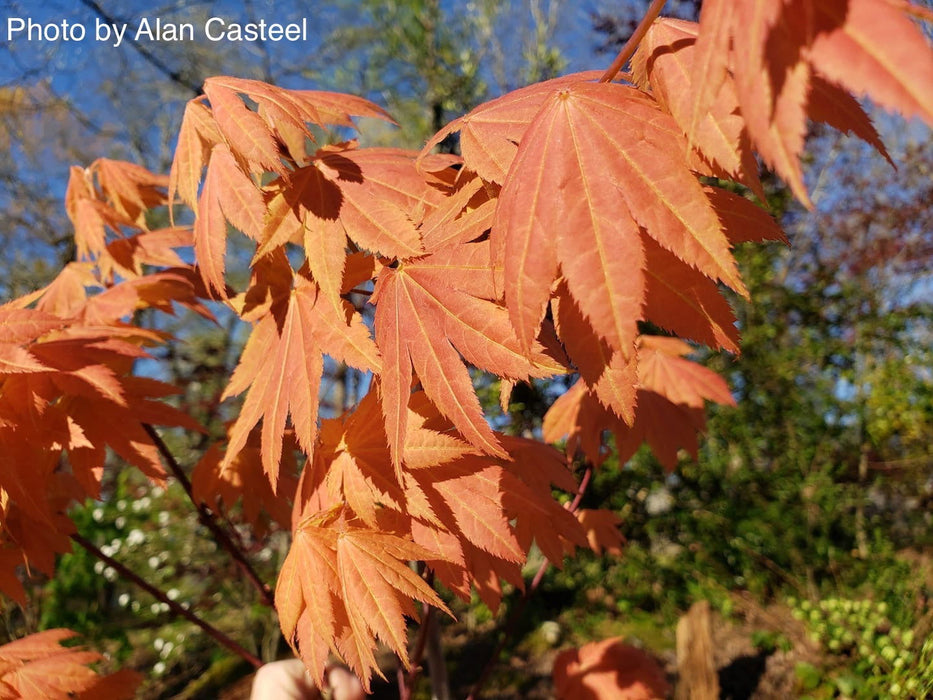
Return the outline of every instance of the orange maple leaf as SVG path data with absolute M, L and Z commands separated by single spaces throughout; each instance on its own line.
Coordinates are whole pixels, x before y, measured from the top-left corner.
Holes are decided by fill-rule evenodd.
M 63 629 L 53 629 L 29 635 L 0 647 L 0 698 L 46 698 L 50 700 L 64 700 L 75 697 L 92 697 L 118 700 L 132 698 L 142 679 L 142 675 L 129 671 L 122 671 L 110 676 L 100 676 L 87 665 L 103 660 L 103 656 L 95 652 L 87 651 L 82 647 L 63 647 L 60 642 L 74 637 L 76 633 Z
M 349 239 L 354 245 L 375 255 L 405 259 L 424 253 L 415 219 L 441 197 L 441 193 L 428 185 L 415 166 L 414 154 L 396 149 L 359 149 L 351 142 L 319 149 L 309 164 L 268 185 L 268 210 L 261 244 L 257 248 L 256 259 L 266 255 L 288 242 L 304 245 L 309 270 L 322 289 L 335 304 L 340 293 Z
M 467 166 L 487 181 L 503 184 L 516 154 L 518 144 L 546 98 L 557 88 L 576 82 L 599 79 L 601 72 L 589 71 L 560 77 L 518 89 L 480 105 L 467 114 L 450 122 L 427 142 L 422 152 L 422 157 L 452 133 L 460 133 L 460 150 Z
M 367 691 L 373 670 L 381 676 L 372 650 L 377 637 L 397 653 L 407 668 L 408 662 L 404 617 L 418 617 L 412 601 L 418 600 L 450 614 L 442 600 L 409 566 L 408 562 L 434 558 L 436 554 L 408 540 L 388 532 L 362 527 L 344 519 L 338 506 L 321 517 L 306 520 L 298 525 L 291 548 L 280 573 L 276 588 L 276 601 L 283 633 L 316 677 L 311 677 L 319 686 L 322 682 L 327 650 L 336 651 L 360 677 Z
M 509 322 L 506 310 L 490 299 L 495 295 L 493 274 L 479 261 L 489 256 L 487 242 L 448 247 L 434 254 L 402 263 L 395 268 L 386 268 L 380 274 L 370 301 L 376 305 L 375 327 L 377 344 L 384 359 L 379 385 L 389 440 L 396 466 L 401 462 L 413 368 L 426 394 L 469 442 L 490 454 L 505 455 L 484 418 L 466 367 L 460 359 L 461 355 L 474 366 L 513 379 L 547 376 L 564 371 L 560 362 L 548 356 L 544 348 L 534 341 L 530 360 L 522 351 Z
M 765 197 L 758 175 L 758 167 L 753 155 L 743 119 L 738 112 L 738 99 L 733 84 L 727 81 L 719 89 L 714 102 L 705 107 L 702 114 L 697 112 L 697 100 L 693 97 L 691 81 L 693 77 L 696 63 L 708 60 L 708 56 L 697 57 L 694 45 L 697 41 L 698 27 L 696 23 L 662 18 L 654 23 L 633 58 L 632 69 L 637 84 L 644 89 L 650 85 L 652 93 L 663 107 L 671 113 L 681 130 L 691 137 L 688 145 L 696 150 L 709 165 L 709 174 L 739 181 L 748 186 L 764 201 Z M 704 77 L 704 86 L 711 82 Z
M 561 652 L 554 661 L 553 674 L 555 689 L 559 698 L 568 700 L 580 698 L 591 700 L 654 700 L 667 697 L 670 689 L 663 671 L 656 661 L 642 650 L 621 643 L 621 638 L 611 638 Z
M 602 437 L 606 429 L 614 433 L 620 463 L 627 461 L 644 441 L 648 443 L 659 462 L 669 469 L 676 467 L 678 449 L 685 449 L 696 458 L 698 449 L 697 434 L 705 428 L 704 400 L 709 400 L 728 405 L 734 405 L 734 401 L 723 379 L 706 368 L 681 358 L 691 350 L 686 343 L 675 338 L 650 337 L 640 336 L 637 362 L 638 387 L 634 420 L 630 425 L 606 409 L 588 388 L 582 378 L 554 402 L 544 418 L 543 429 L 545 441 L 556 442 L 567 436 L 567 453 L 574 454 L 579 448 L 595 465 L 603 462 L 607 454 Z
M 589 547 L 598 555 L 607 554 L 615 556 L 621 556 L 624 539 L 618 528 L 621 519 L 616 512 L 606 509 L 579 509 L 575 515 L 584 529 Z
M 705 116 L 723 91 L 736 93 L 742 119 L 755 149 L 787 181 L 800 201 L 810 206 L 798 159 L 804 144 L 807 116 L 855 134 L 887 155 L 867 117 L 848 92 L 870 97 L 884 107 L 933 124 L 933 55 L 922 32 L 907 15 L 917 9 L 905 2 L 878 2 L 874 0 L 791 0 L 780 4 L 754 0 L 710 0 L 703 5 L 694 51 L 689 42 L 679 47 L 667 45 L 688 66 L 690 99 L 672 110 L 680 110 L 690 143 L 700 143 Z M 668 23 L 668 27 L 693 32 L 685 23 Z
M 708 276 L 745 293 L 720 223 L 698 181 L 687 169 L 676 126 L 647 96 L 632 88 L 610 84 L 575 83 L 552 92 L 525 133 L 501 193 L 493 232 L 493 245 L 504 261 L 506 303 L 523 348 L 535 336 L 559 267 L 570 292 L 598 336 L 625 356 L 631 355 L 644 300 L 644 250 L 639 233 L 642 227 L 653 239 Z M 605 125 L 624 122 L 626 128 L 610 129 Z
M 364 371 L 376 371 L 381 366 L 378 352 L 358 314 L 345 304 L 339 312 L 328 301 L 322 301 L 318 287 L 302 273 L 293 275 L 282 255 L 277 266 L 281 277 L 268 290 L 274 297 L 272 310 L 262 315 L 252 330 L 238 364 L 222 397 L 234 396 L 249 388 L 246 398 L 230 433 L 230 441 L 224 461 L 232 460 L 246 444 L 250 431 L 262 419 L 262 460 L 264 469 L 275 491 L 282 448 L 282 439 L 289 414 L 300 447 L 308 455 L 312 454 L 317 431 L 318 395 L 325 353 Z

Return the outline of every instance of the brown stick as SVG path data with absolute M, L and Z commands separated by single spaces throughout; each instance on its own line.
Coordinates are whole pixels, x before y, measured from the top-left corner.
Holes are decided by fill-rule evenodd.
M 119 562 L 104 553 L 88 540 L 78 533 L 73 533 L 71 539 L 94 556 L 112 568 L 124 578 L 130 581 L 150 594 L 157 600 L 167 605 L 171 612 L 188 620 L 199 627 L 213 639 L 257 668 L 263 665 L 262 661 L 233 640 L 186 608 L 169 598 L 165 593 Z
M 270 587 L 262 581 L 258 574 L 246 558 L 244 553 L 236 544 L 228 533 L 221 527 L 213 513 L 208 507 L 195 499 L 191 483 L 187 476 L 169 449 L 155 429 L 149 424 L 142 425 L 167 463 L 172 473 L 181 485 L 189 499 L 198 512 L 199 521 L 212 533 L 219 546 L 229 553 L 243 573 L 259 592 L 263 604 L 275 610 L 274 595 Z
M 407 675 L 401 665 L 398 670 L 398 680 L 400 700 L 410 700 L 416 682 L 421 670 L 421 662 L 426 644 L 429 624 L 432 620 L 434 615 L 434 607 L 425 604 L 418 635 L 410 661 L 410 667 Z
M 676 628 L 676 638 L 678 681 L 675 700 L 714 700 L 719 697 L 720 688 L 715 666 L 711 631 L 710 608 L 708 601 L 698 601 L 692 605 L 689 611 L 679 619 Z
M 599 82 L 610 82 L 634 54 L 641 41 L 665 4 L 667 0 L 653 0 L 645 15 L 640 22 L 635 31 L 625 44 L 610 66 L 602 76 Z

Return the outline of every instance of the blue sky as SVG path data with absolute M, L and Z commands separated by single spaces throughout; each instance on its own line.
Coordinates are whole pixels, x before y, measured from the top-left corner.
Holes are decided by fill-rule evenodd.
M 154 6 L 152 2 L 103 0 L 65 1 L 4 0 L 0 2 L 0 87 L 29 86 L 67 102 L 90 138 L 100 138 L 86 157 L 101 155 L 129 159 L 154 169 L 164 169 L 171 154 L 166 134 L 176 133 L 185 101 L 194 94 L 180 85 L 166 93 L 166 72 L 178 73 L 180 84 L 196 85 L 213 73 L 272 79 L 284 87 L 337 89 L 337 69 L 360 63 L 354 57 L 320 53 L 323 42 L 334 28 L 361 21 L 353 2 L 304 2 L 296 0 L 242 2 L 166 0 Z M 553 42 L 566 60 L 568 72 L 606 66 L 611 57 L 594 55 L 593 47 L 598 41 L 590 26 L 590 12 L 600 9 L 598 0 L 581 3 L 559 3 Z M 263 22 L 284 24 L 307 22 L 307 39 L 294 41 L 208 41 L 203 26 L 208 17 L 220 17 L 225 25 Z M 512 66 L 522 63 L 521 47 L 514 42 L 531 24 L 530 5 L 538 5 L 547 17 L 548 0 L 499 3 L 502 19 L 491 30 L 501 44 L 503 63 Z M 194 42 L 158 43 L 141 32 L 135 45 L 131 41 L 144 18 L 153 30 L 157 22 L 193 25 L 195 34 Z M 126 24 L 121 46 L 115 46 L 115 33 L 98 42 L 97 25 L 108 25 L 91 6 L 98 5 L 119 28 Z M 454 17 L 479 15 L 485 0 L 474 2 L 442 2 L 443 11 Z M 70 162 L 48 162 L 53 189 L 64 195 L 64 177 Z M 151 128 L 147 137 L 130 130 L 138 128 L 140 113 Z M 165 66 L 161 71 L 140 52 L 148 52 Z M 191 66 L 191 46 L 200 50 L 198 66 Z M 32 23 L 31 37 L 26 31 L 13 32 L 24 23 Z M 493 97 L 497 90 L 491 75 L 488 81 Z M 379 94 L 366 96 L 382 103 Z M 83 33 L 83 39 L 71 40 Z

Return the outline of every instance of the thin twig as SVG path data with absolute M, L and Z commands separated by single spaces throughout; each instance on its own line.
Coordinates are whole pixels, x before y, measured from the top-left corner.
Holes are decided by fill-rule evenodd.
M 427 641 L 429 628 L 435 615 L 435 609 L 425 603 L 425 611 L 420 625 L 419 632 L 407 678 L 400 668 L 399 683 L 400 700 L 409 700 L 413 692 L 414 686 L 422 669 L 422 659 Z
M 474 685 L 467 700 L 476 700 L 480 699 L 480 693 L 506 644 L 513 634 L 532 594 L 537 590 L 551 564 L 549 560 L 545 559 L 511 612 L 497 644 L 483 669 L 479 678 Z M 578 487 L 576 495 L 569 508 L 571 513 L 576 513 L 584 496 L 593 474 L 593 466 L 588 463 L 586 469 Z
M 204 504 L 198 501 L 194 496 L 191 482 L 167 446 L 153 427 L 147 423 L 142 425 L 167 463 L 171 471 L 198 512 L 199 521 L 211 532 L 219 545 L 230 554 L 243 573 L 260 594 L 263 604 L 275 610 L 274 595 L 270 587 L 264 583 L 247 559 L 241 548 L 237 546 L 230 536 L 219 524 L 212 511 Z
M 646 13 L 633 33 L 602 77 L 599 82 L 610 82 L 631 58 L 653 22 L 657 18 L 667 0 L 653 0 Z
M 401 700 L 409 700 L 413 691 L 414 684 L 421 669 L 421 662 L 426 645 L 428 633 L 428 627 L 435 612 L 434 607 L 423 602 L 423 618 L 419 628 L 419 632 L 410 661 L 409 671 L 406 678 L 403 668 L 399 667 L 398 674 L 398 686 Z M 423 563 L 419 563 L 420 571 L 427 585 L 433 587 L 434 579 L 434 570 L 427 570 Z
M 569 508 L 571 513 L 576 513 L 585 494 L 593 474 L 593 465 L 588 463 L 587 464 L 583 476 L 578 487 L 576 495 Z
M 169 598 L 165 593 L 119 562 L 104 553 L 88 540 L 78 533 L 73 533 L 71 539 L 94 556 L 112 568 L 125 579 L 130 581 L 147 592 L 160 602 L 166 604 L 171 612 L 178 616 L 183 617 L 199 627 L 208 635 L 216 641 L 257 668 L 263 665 L 263 662 L 225 634 L 208 623 L 186 608 Z

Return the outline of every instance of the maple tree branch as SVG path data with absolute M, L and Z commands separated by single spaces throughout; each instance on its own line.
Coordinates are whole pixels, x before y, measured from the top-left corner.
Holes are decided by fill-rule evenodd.
M 602 83 L 610 82 L 629 60 L 635 52 L 651 25 L 659 15 L 667 0 L 653 0 L 646 13 L 633 33 L 622 48 L 610 66 L 598 81 Z
M 230 535 L 221 527 L 212 511 L 205 504 L 198 502 L 193 493 L 191 482 L 157 431 L 150 424 L 143 424 L 144 429 L 153 441 L 160 453 L 166 461 L 171 471 L 182 487 L 188 498 L 197 510 L 199 520 L 213 535 L 220 546 L 227 551 L 246 577 L 259 592 L 264 605 L 275 610 L 274 595 L 269 585 L 262 581 L 258 574 L 246 558 L 242 549 L 235 543 Z
M 569 511 L 572 513 L 576 513 L 584 496 L 593 475 L 594 469 L 592 464 L 588 463 L 587 464 L 579 485 L 574 499 L 569 507 Z
M 410 669 L 406 677 L 401 666 L 399 670 L 398 681 L 399 686 L 400 700 L 410 700 L 416 680 L 421 671 L 421 663 L 427 643 L 429 629 L 435 617 L 435 608 L 424 602 L 424 612 L 415 646 L 410 660 L 411 664 Z M 425 579 L 428 584 L 433 586 L 433 571 L 428 571 Z
M 75 533 L 70 536 L 72 540 L 98 559 L 113 569 L 125 579 L 130 581 L 147 592 L 160 602 L 168 606 L 169 610 L 176 615 L 184 618 L 201 628 L 208 636 L 258 669 L 264 663 L 259 659 L 225 634 L 205 621 L 187 608 L 169 598 L 165 593 L 119 562 L 107 555 L 79 533 Z
M 467 700 L 477 700 L 481 697 L 480 693 L 506 644 L 513 635 L 530 598 L 540 585 L 547 571 L 550 567 L 551 561 L 545 558 L 536 573 L 511 612 L 499 641 L 483 669 L 479 678 L 474 685 Z M 576 513 L 590 483 L 593 473 L 593 464 L 587 463 L 586 468 L 582 477 L 575 496 L 568 509 L 572 513 Z

